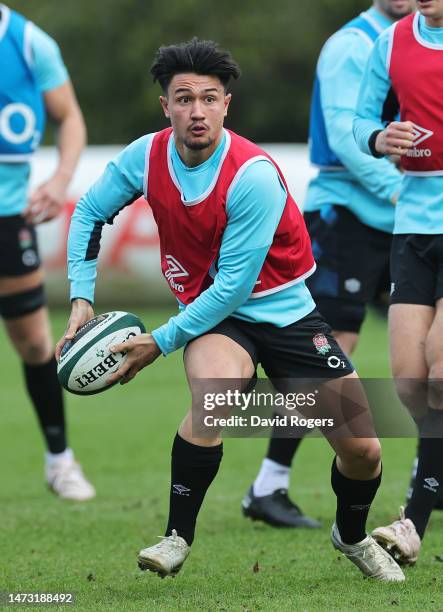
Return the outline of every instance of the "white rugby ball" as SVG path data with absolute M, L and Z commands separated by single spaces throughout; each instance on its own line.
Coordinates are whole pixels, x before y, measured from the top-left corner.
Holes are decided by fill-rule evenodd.
M 73 394 L 88 395 L 101 392 L 113 386 L 107 382 L 109 376 L 117 370 L 126 360 L 126 353 L 111 353 L 109 347 L 123 342 L 146 331 L 142 321 L 134 314 L 121 311 L 113 311 L 96 316 L 78 329 L 73 339 L 65 344 L 62 350 L 58 367 L 58 377 L 61 385 Z

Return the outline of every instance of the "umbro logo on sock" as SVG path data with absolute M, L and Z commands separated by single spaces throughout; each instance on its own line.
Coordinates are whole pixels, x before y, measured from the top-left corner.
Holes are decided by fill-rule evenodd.
M 437 490 L 439 486 L 439 483 L 435 478 L 431 477 L 429 478 L 425 478 L 424 481 L 426 484 L 423 485 L 423 488 L 427 489 L 433 492 L 433 493 L 437 493 Z
M 370 504 L 355 504 L 357 505 L 352 505 L 350 506 L 351 510 L 360 511 L 368 509 L 370 506 Z
M 173 493 L 180 495 L 189 496 L 191 489 L 184 486 L 185 485 L 177 484 L 173 484 L 172 487 L 173 489 Z

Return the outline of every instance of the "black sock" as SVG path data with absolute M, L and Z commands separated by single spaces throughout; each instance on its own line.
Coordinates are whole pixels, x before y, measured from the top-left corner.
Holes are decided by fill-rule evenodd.
M 381 479 L 381 474 L 375 478 L 370 480 L 357 480 L 349 479 L 339 472 L 336 463 L 336 458 L 334 458 L 331 473 L 331 481 L 332 487 L 337 497 L 336 523 L 340 534 L 341 540 L 346 544 L 354 544 L 363 540 L 366 536 L 366 522 L 370 507 L 373 500 L 380 485 Z
M 61 453 L 67 448 L 65 426 L 63 397 L 62 392 L 57 375 L 57 364 L 54 356 L 47 363 L 40 365 L 35 365 L 23 364 L 25 378 L 27 389 L 33 403 L 48 449 L 52 453 Z
M 405 510 L 405 516 L 413 522 L 421 539 L 423 538 L 429 518 L 437 500 L 439 489 L 443 481 L 443 438 L 420 438 L 418 452 L 418 463 L 415 481 L 411 497 Z M 437 410 L 431 409 L 422 424 L 422 430 L 426 427 L 430 432 L 434 426 L 434 431 L 440 430 L 443 419 L 443 413 Z
M 291 467 L 294 456 L 303 438 L 282 438 L 274 437 L 274 430 L 270 439 L 267 454 L 267 458 L 277 463 L 287 467 Z
M 223 444 L 211 447 L 197 446 L 186 441 L 177 433 L 172 447 L 170 507 L 166 536 L 171 535 L 173 528 L 190 546 L 193 541 L 197 516 L 207 491 L 218 471 L 223 453 Z

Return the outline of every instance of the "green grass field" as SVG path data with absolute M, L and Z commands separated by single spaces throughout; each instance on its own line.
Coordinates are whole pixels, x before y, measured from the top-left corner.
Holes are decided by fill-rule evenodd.
M 330 489 L 329 477 L 332 452 L 321 438 L 304 441 L 294 466 L 291 493 L 305 511 L 322 520 L 325 527 L 315 532 L 278 530 L 242 519 L 239 502 L 256 473 L 267 444 L 265 439 L 227 439 L 222 467 L 201 511 L 196 540 L 190 556 L 178 578 L 161 580 L 153 574 L 142 574 L 136 567 L 136 553 L 142 547 L 154 543 L 164 529 L 168 501 L 170 445 L 179 422 L 189 403 L 180 353 L 159 360 L 130 384 L 90 398 L 68 397 L 71 443 L 98 492 L 97 500 L 84 504 L 62 502 L 44 489 L 42 474 L 43 446 L 30 405 L 23 392 L 19 364 L 0 329 L 1 400 L 0 405 L 0 591 L 31 592 L 74 592 L 77 610 L 134 610 L 277 611 L 296 610 L 443 609 L 443 513 L 434 513 L 420 560 L 415 568 L 407 569 L 407 583 L 389 586 L 364 580 L 355 567 L 333 549 L 328 538 L 336 502 Z M 384 441 L 384 481 L 370 515 L 369 528 L 392 521 L 405 494 L 415 442 L 411 439 Z M 370 316 L 354 361 L 362 376 L 388 376 L 387 345 L 384 321 Z M 150 327 L 165 320 L 168 313 L 147 311 L 139 313 Z M 54 333 L 58 338 L 65 325 L 65 313 L 53 314 Z

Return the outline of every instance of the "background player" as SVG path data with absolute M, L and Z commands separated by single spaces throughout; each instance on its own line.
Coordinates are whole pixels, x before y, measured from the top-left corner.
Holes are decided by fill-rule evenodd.
M 304 215 L 318 269 L 306 282 L 319 310 L 331 326 L 335 337 L 344 352 L 351 355 L 357 343 L 367 304 L 379 296 L 381 291 L 389 293 L 389 261 L 394 221 L 394 207 L 401 185 L 401 173 L 386 159 L 372 159 L 360 151 L 352 135 L 352 126 L 362 75 L 373 45 L 380 33 L 413 9 L 413 0 L 375 0 L 372 7 L 345 25 L 328 40 L 322 50 L 318 61 L 311 105 L 310 132 L 310 161 L 319 168 L 318 176 L 309 184 L 304 209 Z M 288 498 L 291 464 L 302 438 L 278 438 L 278 434 L 271 437 L 266 457 L 252 486 L 242 502 L 243 515 L 260 519 L 272 525 L 294 527 L 319 525 L 300 513 L 299 507 Z
M 199 379 L 251 379 L 259 360 L 270 378 L 298 376 L 333 378 L 341 388 L 343 377 L 358 379 L 317 311 L 303 280 L 315 269 L 310 244 L 300 212 L 286 189 L 284 179 L 270 158 L 256 145 L 222 127 L 232 96 L 226 92 L 230 79 L 239 77 L 239 68 L 230 55 L 211 42 L 194 39 L 187 43 L 160 48 L 151 71 L 162 87 L 161 105 L 173 128 L 142 137 L 123 151 L 107 168 L 103 176 L 79 202 L 72 220 L 68 248 L 72 309 L 67 331 L 56 351 L 91 317 L 100 228 L 143 191 L 159 227 L 162 270 L 180 304 L 181 312 L 159 328 L 125 344 L 128 360 L 110 379 L 128 382 L 143 368 L 158 358 L 186 345 L 185 367 L 195 409 L 200 409 Z M 332 443 L 338 455 L 332 466 L 332 485 L 337 497 L 337 514 L 332 536 L 334 546 L 345 553 L 366 575 L 382 580 L 404 580 L 400 567 L 364 532 L 367 514 L 380 482 L 380 447 L 376 438 L 333 439 Z M 220 436 L 213 439 L 193 436 L 190 411 L 179 428 L 172 449 L 170 512 L 166 534 L 160 544 L 140 551 L 140 566 L 163 575 L 175 575 L 185 561 L 193 541 L 198 512 L 223 456 Z M 340 369 L 331 370 L 324 355 L 316 352 L 312 337 L 323 335 L 342 364 Z
M 73 89 L 56 43 L 40 29 L 17 13 L 0 4 L 0 305 L 0 312 L 12 344 L 22 360 L 26 386 L 39 420 L 47 447 L 45 473 L 46 481 L 53 491 L 64 498 L 84 500 L 95 496 L 94 488 L 84 477 L 67 444 L 62 392 L 58 383 L 43 286 L 43 275 L 38 254 L 34 224 L 55 218 L 64 203 L 67 189 L 85 141 L 85 126 Z M 57 146 L 59 153 L 58 165 L 52 177 L 33 192 L 28 201 L 27 193 L 30 170 L 29 161 L 43 135 L 46 110 L 58 126 Z
M 400 155 L 405 177 L 397 203 L 391 263 L 392 288 L 389 322 L 392 368 L 400 398 L 414 416 L 420 432 L 417 473 L 411 497 L 399 520 L 388 526 L 376 529 L 373 534 L 406 563 L 413 563 L 417 558 L 429 517 L 437 501 L 443 478 L 443 406 L 442 399 L 443 357 L 441 340 L 443 331 L 443 262 L 442 258 L 443 232 L 443 80 L 441 65 L 443 55 L 443 0 L 417 1 L 418 12 L 400 21 L 379 38 L 370 57 L 362 83 L 353 132 L 362 151 L 377 157 L 393 154 Z M 392 121 L 400 108 L 400 122 Z

